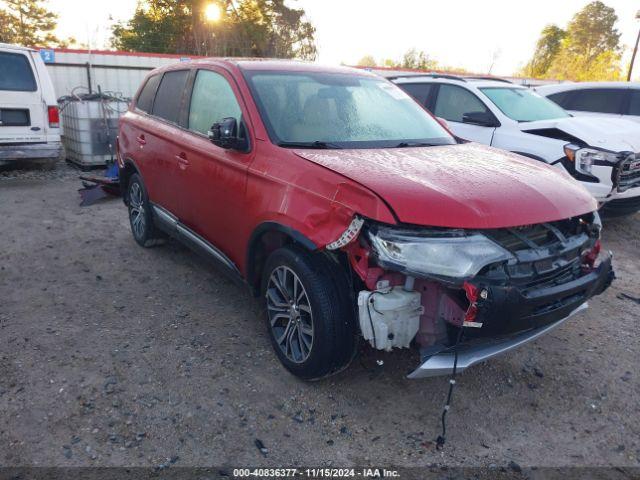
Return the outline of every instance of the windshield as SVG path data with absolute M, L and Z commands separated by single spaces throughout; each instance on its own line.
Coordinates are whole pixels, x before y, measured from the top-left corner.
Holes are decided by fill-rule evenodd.
M 519 122 L 527 122 L 539 120 L 548 120 L 569 117 L 568 113 L 556 104 L 544 97 L 531 90 L 522 88 L 496 87 L 479 88 L 504 114 L 510 118 Z
M 426 145 L 447 145 L 457 143 L 446 130 L 409 96 L 393 84 L 381 79 L 349 74 L 302 72 L 270 72 L 258 71 L 245 74 L 272 141 L 281 146 L 316 148 L 382 148 Z

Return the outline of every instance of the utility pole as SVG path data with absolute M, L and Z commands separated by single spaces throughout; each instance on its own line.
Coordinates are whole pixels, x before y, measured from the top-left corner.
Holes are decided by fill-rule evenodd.
M 631 81 L 633 69 L 638 49 L 640 41 L 640 30 L 639 30 L 632 56 L 631 61 L 629 68 L 627 80 L 629 82 Z M 640 21 L 640 9 L 636 14 L 635 18 Z

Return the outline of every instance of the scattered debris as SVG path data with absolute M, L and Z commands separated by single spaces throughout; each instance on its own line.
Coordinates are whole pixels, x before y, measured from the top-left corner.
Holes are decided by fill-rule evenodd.
M 65 458 L 70 459 L 72 456 L 72 451 L 70 446 L 68 445 L 63 445 L 63 456 L 64 454 Z
M 265 446 L 263 442 L 259 439 L 255 439 L 255 442 L 254 440 L 255 445 L 262 454 L 266 457 L 269 451 L 268 450 Z
M 510 461 L 508 465 L 510 469 L 517 473 L 521 473 L 522 471 L 522 469 L 520 465 L 513 461 Z
M 622 292 L 617 295 L 617 298 L 625 300 L 629 300 L 635 302 L 635 303 L 640 305 L 640 299 L 639 297 L 635 297 Z
M 83 188 L 78 190 L 81 197 L 81 201 L 80 206 L 89 206 L 94 204 L 99 200 L 110 197 L 118 197 L 121 195 L 117 164 L 113 164 L 107 168 L 103 176 L 91 175 L 82 175 L 79 177 L 83 183 Z

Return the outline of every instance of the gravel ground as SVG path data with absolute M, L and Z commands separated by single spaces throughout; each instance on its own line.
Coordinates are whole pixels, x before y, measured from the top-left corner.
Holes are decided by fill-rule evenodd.
M 640 215 L 605 223 L 604 244 L 614 252 L 618 279 L 606 293 L 593 300 L 588 311 L 534 343 L 461 374 L 448 420 L 448 446 L 437 452 L 433 441 L 439 432 L 439 419 L 448 384 L 446 378 L 411 381 L 404 377 L 418 359 L 408 351 L 385 354 L 366 348 L 352 366 L 337 376 L 318 383 L 303 383 L 284 371 L 271 351 L 258 302 L 186 249 L 173 242 L 151 250 L 138 247 L 130 234 L 125 207 L 119 199 L 107 200 L 90 207 L 79 207 L 77 171 L 63 164 L 52 170 L 16 170 L 0 172 L 1 244 L 0 271 L 0 466 L 289 466 L 293 465 L 496 466 L 640 466 L 640 391 L 638 323 L 640 305 L 620 294 L 640 297 Z M 258 439 L 267 451 L 263 452 L 255 445 Z

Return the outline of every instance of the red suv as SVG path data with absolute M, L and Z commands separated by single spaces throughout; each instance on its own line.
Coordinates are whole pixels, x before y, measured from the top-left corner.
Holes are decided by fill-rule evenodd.
M 287 369 L 306 380 L 322 377 L 346 367 L 355 355 L 362 337 L 378 350 L 413 347 L 420 353 L 421 363 L 410 376 L 415 378 L 452 372 L 455 358 L 459 370 L 540 336 L 586 306 L 585 301 L 607 288 L 613 277 L 610 255 L 600 253 L 600 227 L 596 201 L 573 178 L 541 163 L 455 138 L 445 127 L 395 85 L 368 72 L 287 61 L 209 60 L 163 67 L 150 73 L 121 121 L 118 148 L 120 175 L 134 239 L 142 246 L 152 246 L 167 233 L 199 251 L 246 284 L 264 302 L 266 323 L 276 354 Z

